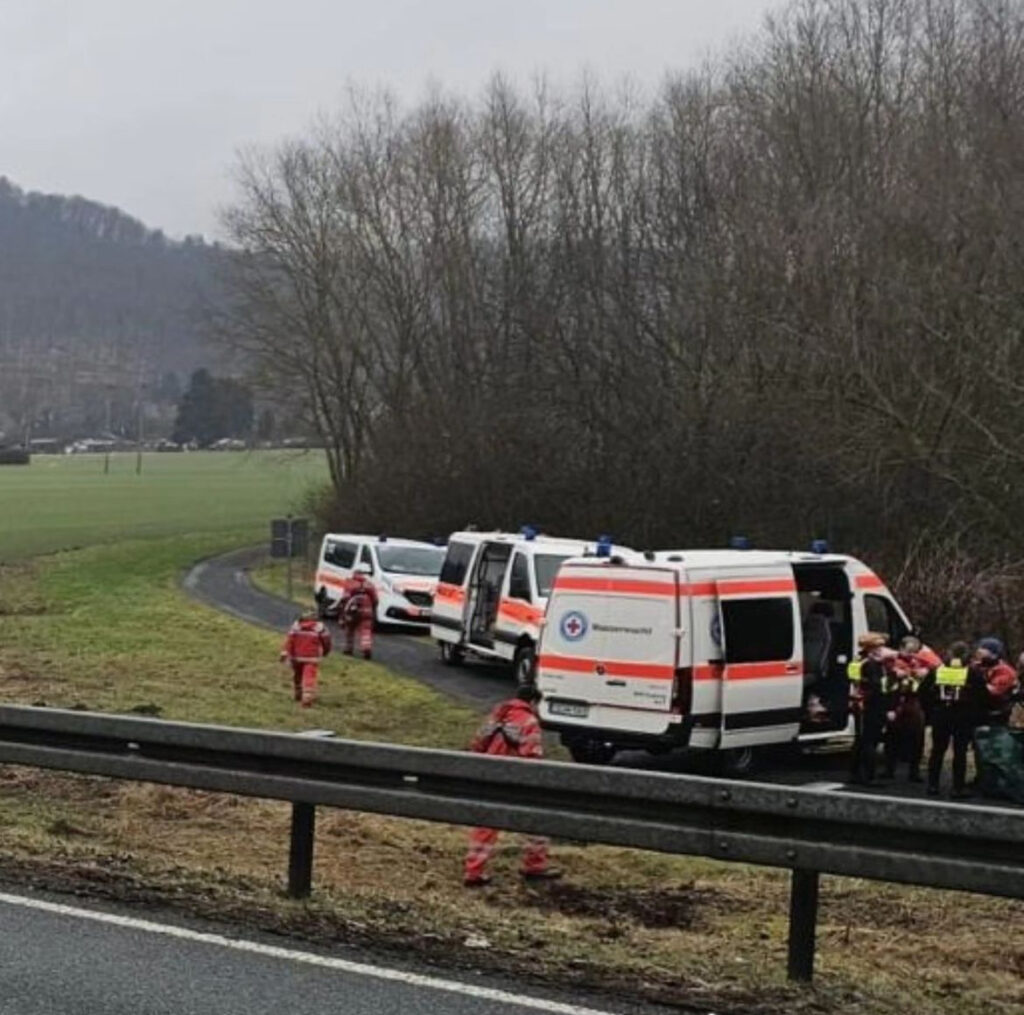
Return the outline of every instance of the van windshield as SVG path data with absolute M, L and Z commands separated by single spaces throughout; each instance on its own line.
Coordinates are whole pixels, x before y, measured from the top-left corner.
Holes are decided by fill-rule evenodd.
M 548 598 L 558 571 L 561 565 L 571 555 L 537 554 L 534 558 L 534 563 L 538 595 L 542 598 Z
M 446 552 L 443 547 L 424 547 L 390 546 L 377 544 L 377 553 L 381 568 L 386 572 L 434 577 L 439 576 Z

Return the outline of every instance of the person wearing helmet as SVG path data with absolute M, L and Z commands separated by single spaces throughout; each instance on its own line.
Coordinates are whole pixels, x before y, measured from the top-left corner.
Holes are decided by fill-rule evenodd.
M 280 653 L 280 661 L 291 665 L 293 678 L 293 697 L 305 708 L 312 707 L 316 697 L 319 665 L 321 659 L 330 653 L 332 645 L 330 634 L 314 612 L 305 611 L 291 625 Z
M 354 655 L 356 635 L 359 635 L 359 648 L 364 658 L 369 660 L 372 656 L 374 622 L 376 617 L 378 602 L 376 590 L 370 580 L 370 566 L 364 563 L 360 563 L 355 566 L 352 578 L 339 606 L 339 620 L 344 630 L 345 640 L 344 651 L 346 655 Z
M 518 685 L 515 697 L 496 706 L 478 731 L 470 745 L 470 750 L 482 754 L 529 759 L 538 759 L 543 757 L 542 735 L 537 713 L 540 692 L 532 682 Z M 498 829 L 479 827 L 471 829 L 469 847 L 464 864 L 464 886 L 481 887 L 490 883 L 487 865 L 496 847 L 499 836 Z M 520 873 L 525 881 L 539 881 L 559 878 L 562 872 L 548 865 L 548 839 L 540 837 L 531 837 L 524 844 Z
M 989 636 L 981 639 L 975 648 L 974 659 L 984 676 L 988 694 L 986 714 L 982 721 L 985 725 L 996 726 L 1004 726 L 1008 724 L 1014 698 L 1018 688 L 1017 672 L 1005 659 L 1006 652 L 1002 641 L 998 638 Z

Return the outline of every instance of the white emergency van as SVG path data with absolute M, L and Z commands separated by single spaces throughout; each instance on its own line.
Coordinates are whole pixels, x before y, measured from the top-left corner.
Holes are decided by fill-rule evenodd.
M 621 555 L 610 560 L 576 559 L 565 563 L 554 582 L 538 651 L 537 682 L 542 693 L 541 716 L 543 727 L 557 731 L 575 759 L 601 764 L 625 747 L 661 750 L 677 747 L 717 750 L 723 767 L 738 773 L 751 765 L 754 749 L 766 745 L 851 739 L 846 668 L 860 634 L 869 630 L 887 632 L 893 645 L 912 629 L 904 613 L 881 579 L 857 559 L 836 554 L 739 550 L 698 550 Z
M 452 665 L 461 663 L 467 652 L 485 658 L 513 663 L 518 680 L 531 678 L 535 653 L 548 597 L 562 562 L 571 558 L 610 552 L 632 552 L 612 547 L 607 540 L 589 541 L 557 538 L 536 534 L 528 528 L 519 533 L 464 531 L 451 534 L 436 590 L 431 619 L 431 636 L 438 642 L 443 660 Z
M 349 586 L 356 566 L 361 563 L 369 568 L 369 578 L 378 595 L 377 621 L 381 623 L 423 625 L 429 623 L 436 583 L 445 555 L 445 548 L 423 542 L 379 536 L 330 533 L 324 536 L 314 580 L 314 593 L 321 619 L 337 615 L 339 601 Z

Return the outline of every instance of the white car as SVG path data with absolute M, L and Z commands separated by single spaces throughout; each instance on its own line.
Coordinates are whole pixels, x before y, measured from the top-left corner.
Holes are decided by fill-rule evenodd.
M 445 548 L 418 541 L 380 536 L 328 533 L 323 540 L 314 581 L 314 592 L 320 616 L 325 618 L 337 615 L 339 603 L 349 586 L 357 563 L 369 566 L 370 581 L 378 595 L 377 623 L 429 625 L 437 581 L 445 555 Z

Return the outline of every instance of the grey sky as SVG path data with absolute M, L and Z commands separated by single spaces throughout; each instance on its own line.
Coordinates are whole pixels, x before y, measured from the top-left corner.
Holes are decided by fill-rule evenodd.
M 0 0 L 0 63 L 5 75 L 0 93 L 0 171 L 27 189 L 79 194 L 117 206 L 174 235 L 195 232 L 216 235 L 216 207 L 230 200 L 233 154 L 242 145 L 271 142 L 301 131 L 317 113 L 337 107 L 347 82 L 391 87 L 405 99 L 415 99 L 430 80 L 460 94 L 475 94 L 496 69 L 522 80 L 541 70 L 558 82 L 573 84 L 585 67 L 610 80 L 629 73 L 642 84 L 656 83 L 667 69 L 690 66 L 758 25 L 765 11 L 779 7 L 781 0 Z

